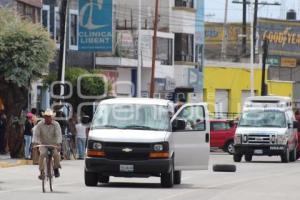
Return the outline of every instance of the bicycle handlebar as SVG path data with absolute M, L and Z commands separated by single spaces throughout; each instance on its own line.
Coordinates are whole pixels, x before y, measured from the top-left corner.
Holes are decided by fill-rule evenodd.
M 34 146 L 33 147 L 33 148 L 44 147 L 50 147 L 54 148 L 59 149 L 59 147 L 54 145 L 36 145 Z

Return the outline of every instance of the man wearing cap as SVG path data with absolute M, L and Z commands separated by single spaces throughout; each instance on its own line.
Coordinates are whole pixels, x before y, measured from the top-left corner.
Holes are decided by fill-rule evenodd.
M 47 109 L 43 114 L 44 119 L 39 122 L 35 128 L 36 140 L 35 142 L 42 145 L 53 145 L 59 147 L 62 142 L 62 135 L 60 126 L 58 122 L 52 118 L 56 115 L 55 114 L 51 109 Z M 40 153 L 39 162 L 39 169 L 41 173 L 39 177 L 41 179 L 45 178 L 44 177 L 44 159 L 46 158 L 47 154 L 47 148 L 45 147 L 40 147 L 39 149 Z M 55 177 L 59 177 L 60 176 L 59 172 L 59 168 L 61 168 L 60 163 L 60 156 L 56 148 L 53 152 L 54 164 L 54 173 Z

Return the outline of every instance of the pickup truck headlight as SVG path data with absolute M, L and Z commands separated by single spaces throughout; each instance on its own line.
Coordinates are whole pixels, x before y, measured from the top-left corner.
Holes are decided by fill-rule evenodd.
M 237 144 L 241 144 L 242 142 L 242 135 L 238 134 L 236 134 L 234 138 L 234 143 Z
M 277 135 L 277 144 L 285 145 L 287 143 L 287 139 L 285 135 Z

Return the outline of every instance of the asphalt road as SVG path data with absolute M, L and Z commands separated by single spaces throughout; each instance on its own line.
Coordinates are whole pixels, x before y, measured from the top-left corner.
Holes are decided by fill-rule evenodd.
M 254 157 L 254 161 L 250 163 L 242 162 L 237 164 L 237 172 L 233 173 L 216 172 L 212 172 L 212 164 L 233 164 L 232 157 L 226 154 L 221 154 L 213 153 L 210 158 L 210 170 L 206 171 L 192 171 L 183 173 L 183 177 L 182 184 L 170 189 L 160 188 L 160 178 L 139 179 L 133 178 L 131 179 L 111 178 L 111 184 L 101 185 L 97 187 L 87 187 L 84 185 L 83 172 L 84 161 L 62 161 L 61 177 L 54 182 L 54 192 L 42 194 L 41 183 L 37 178 L 38 170 L 37 166 L 23 166 L 0 169 L 0 199 L 3 200 L 56 200 L 60 199 L 69 200 L 93 200 L 102 199 L 112 200 L 116 199 L 129 200 L 153 200 L 182 199 L 190 200 L 194 199 L 213 200 L 251 200 L 287 200 L 300 199 L 300 160 L 296 162 L 286 164 L 280 163 L 279 157 Z

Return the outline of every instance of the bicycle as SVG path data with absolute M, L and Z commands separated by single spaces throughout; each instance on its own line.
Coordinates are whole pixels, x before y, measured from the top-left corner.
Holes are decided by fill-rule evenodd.
M 54 174 L 53 163 L 53 151 L 55 148 L 58 149 L 58 147 L 53 145 L 37 145 L 33 148 L 44 147 L 48 148 L 47 149 L 47 155 L 45 161 L 44 159 L 45 164 L 45 168 L 46 168 L 44 176 L 42 179 L 42 190 L 44 194 L 46 191 L 45 187 L 47 182 L 49 182 L 49 187 L 51 192 L 53 192 L 53 178 Z
M 63 134 L 62 146 L 62 150 L 64 158 L 65 159 L 70 160 L 71 158 L 71 154 L 76 161 L 76 153 L 77 155 L 76 148 L 76 141 L 74 141 L 72 137 L 73 137 L 72 134 L 65 134 L 64 136 Z

